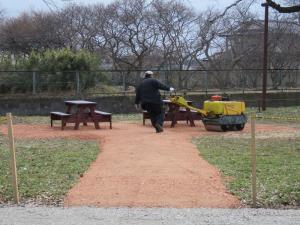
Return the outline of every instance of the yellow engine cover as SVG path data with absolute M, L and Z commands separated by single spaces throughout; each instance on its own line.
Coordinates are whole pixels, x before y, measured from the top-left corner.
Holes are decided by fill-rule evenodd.
M 245 112 L 245 104 L 244 102 L 234 101 L 208 101 L 208 100 L 204 102 L 204 110 L 207 112 L 217 115 L 240 115 Z

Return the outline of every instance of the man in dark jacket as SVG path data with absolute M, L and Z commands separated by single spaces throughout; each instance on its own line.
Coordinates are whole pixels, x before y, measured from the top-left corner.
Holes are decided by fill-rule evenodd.
M 153 127 L 155 127 L 157 133 L 163 132 L 164 112 L 163 107 L 163 103 L 159 90 L 172 91 L 174 91 L 174 88 L 168 86 L 163 84 L 157 80 L 153 78 L 152 79 L 153 72 L 151 71 L 146 71 L 145 73 L 145 77 L 141 83 L 137 88 L 136 90 L 136 94 L 135 105 L 137 109 L 139 109 L 139 105 L 141 105 L 142 109 L 146 110 L 149 114 L 151 121 Z

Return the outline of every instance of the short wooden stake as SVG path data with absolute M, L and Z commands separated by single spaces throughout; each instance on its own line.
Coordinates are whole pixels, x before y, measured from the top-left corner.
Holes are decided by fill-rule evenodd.
M 18 189 L 17 174 L 16 159 L 15 148 L 13 132 L 12 116 L 11 113 L 7 113 L 6 116 L 7 118 L 8 130 L 9 144 L 11 152 L 11 171 L 12 177 L 13 191 L 14 199 L 16 204 L 19 204 L 19 194 Z
M 256 185 L 256 148 L 255 131 L 255 116 L 252 116 L 251 119 L 251 158 L 252 176 L 252 201 L 253 207 L 256 207 L 257 194 Z

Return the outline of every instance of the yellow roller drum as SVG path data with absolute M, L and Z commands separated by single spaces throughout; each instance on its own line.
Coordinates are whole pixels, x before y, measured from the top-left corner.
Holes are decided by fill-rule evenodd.
M 240 115 L 245 112 L 245 104 L 244 102 L 234 101 L 205 101 L 204 104 L 204 111 L 212 113 L 216 115 Z

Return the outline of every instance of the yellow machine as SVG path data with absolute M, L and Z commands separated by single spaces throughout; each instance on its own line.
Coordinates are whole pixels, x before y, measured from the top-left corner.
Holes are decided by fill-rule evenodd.
M 244 102 L 234 101 L 210 101 L 208 100 L 204 102 L 204 111 L 208 112 L 212 112 L 215 115 L 240 115 L 245 112 L 245 104 Z
M 204 109 L 199 109 L 195 107 L 189 105 L 185 99 L 181 96 L 174 96 L 169 98 L 172 102 L 182 107 L 186 107 L 199 113 L 202 117 L 202 121 L 207 131 L 216 131 L 239 130 L 243 130 L 246 122 L 247 122 L 247 118 L 244 114 L 245 110 L 245 103 L 241 101 L 228 101 L 222 100 L 222 96 L 212 96 L 212 99 L 204 102 Z

